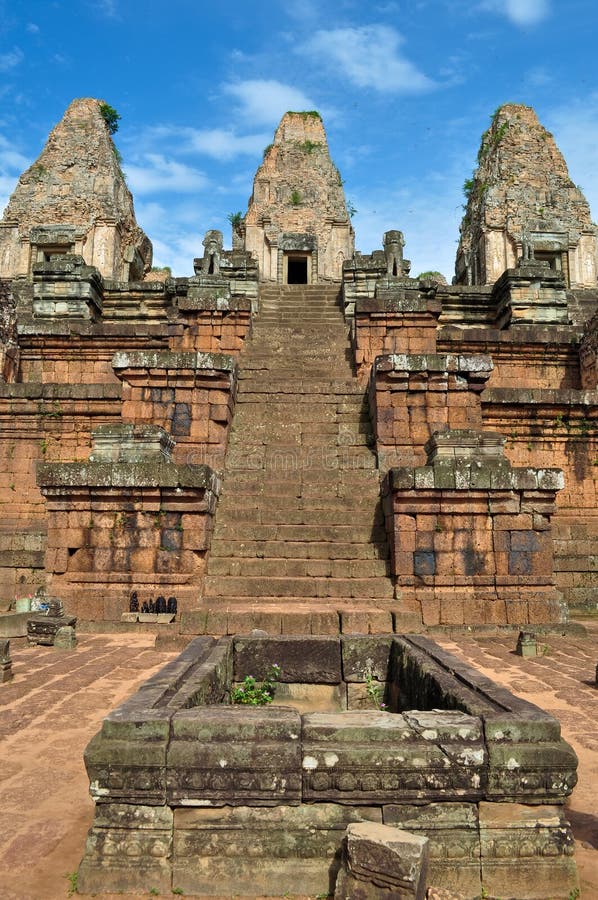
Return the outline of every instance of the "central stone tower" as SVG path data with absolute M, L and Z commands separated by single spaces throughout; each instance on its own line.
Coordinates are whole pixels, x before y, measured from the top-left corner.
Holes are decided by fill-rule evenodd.
M 303 284 L 342 281 L 342 263 L 354 255 L 354 234 L 346 204 L 340 173 L 330 158 L 325 131 L 319 112 L 286 112 L 276 131 L 273 143 L 266 148 L 263 161 L 256 174 L 252 193 L 245 218 L 234 230 L 234 237 L 257 259 L 261 280 L 286 284 Z

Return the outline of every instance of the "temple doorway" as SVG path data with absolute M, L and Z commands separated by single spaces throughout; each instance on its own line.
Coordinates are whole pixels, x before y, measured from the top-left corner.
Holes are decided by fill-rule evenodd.
M 288 284 L 306 284 L 310 283 L 310 268 L 309 264 L 310 258 L 310 254 L 293 254 L 285 254 L 285 282 Z

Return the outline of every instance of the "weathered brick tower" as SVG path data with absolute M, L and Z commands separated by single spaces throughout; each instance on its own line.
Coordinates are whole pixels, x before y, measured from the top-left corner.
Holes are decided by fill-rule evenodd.
M 106 105 L 94 99 L 78 99 L 71 103 L 61 121 L 52 131 L 40 156 L 21 177 L 0 223 L 0 277 L 31 276 L 33 265 L 63 254 L 80 254 L 87 265 L 96 267 L 103 277 L 117 281 L 139 280 L 150 269 L 152 256 L 151 243 L 136 222 L 132 197 L 120 168 L 118 155 L 101 112 Z
M 354 235 L 345 200 L 340 173 L 330 158 L 324 127 L 319 112 L 286 112 L 276 131 L 273 143 L 265 150 L 263 162 L 257 171 L 247 213 L 240 229 L 246 247 L 257 261 L 261 280 L 283 284 L 298 283 L 341 282 L 343 261 L 353 258 Z
M 596 608 L 598 551 L 595 230 L 582 194 L 570 184 L 562 157 L 529 108 L 510 105 L 500 109 L 484 139 L 462 229 L 455 285 L 410 278 L 401 231 L 387 231 L 383 249 L 368 256 L 353 252 L 353 234 L 338 173 L 330 160 L 321 118 L 313 113 L 286 113 L 258 171 L 247 214 L 234 228 L 232 252 L 223 250 L 221 233 L 209 231 L 191 277 L 155 281 L 143 277 L 152 257 L 149 243 L 137 225 L 98 100 L 73 103 L 38 161 L 21 179 L 0 226 L 0 366 L 0 592 L 5 601 L 43 582 L 83 621 L 129 618 L 129 595 L 137 590 L 141 602 L 172 595 L 178 599 L 178 619 L 168 627 L 184 633 L 234 633 L 260 626 L 277 633 L 400 632 L 434 626 L 512 626 L 563 622 L 570 608 Z
M 467 206 L 461 229 L 456 268 L 458 282 L 464 284 L 493 284 L 507 268 L 515 267 L 519 258 L 547 261 L 553 271 L 560 273 L 567 286 L 595 288 L 597 278 L 597 227 L 592 223 L 589 207 L 579 188 L 571 181 L 565 161 L 552 136 L 539 122 L 533 109 L 522 105 L 506 104 L 497 110 L 487 132 L 483 135 L 478 156 L 478 166 L 472 179 L 466 182 Z

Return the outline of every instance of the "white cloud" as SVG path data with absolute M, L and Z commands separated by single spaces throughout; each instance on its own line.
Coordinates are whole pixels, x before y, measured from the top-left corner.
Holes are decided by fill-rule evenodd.
M 271 139 L 271 133 L 267 132 L 239 135 L 231 128 L 198 129 L 173 125 L 160 125 L 147 128 L 125 141 L 137 153 L 142 151 L 149 153 L 158 146 L 168 149 L 170 155 L 194 155 L 199 154 L 223 161 L 229 161 L 243 155 L 252 156 L 259 155 L 265 146 Z
M 225 228 L 223 223 L 219 223 L 201 201 L 198 197 L 193 206 L 193 216 L 190 215 L 188 206 L 169 202 L 163 205 L 155 201 L 136 203 L 137 220 L 152 242 L 153 248 L 153 265 L 157 267 L 170 266 L 173 276 L 188 276 L 193 274 L 193 259 L 203 254 L 202 240 L 207 227 L 219 227 L 223 230 L 225 247 L 229 238 L 230 226 Z
M 0 134 L 0 216 L 1 216 L 8 202 L 9 197 L 15 188 L 20 175 L 30 164 L 30 160 L 17 150 L 4 136 Z
M 521 26 L 535 25 L 547 17 L 550 13 L 550 0 L 487 0 L 483 3 L 481 8 L 493 11 L 505 15 L 514 25 Z
M 221 160 L 230 160 L 241 155 L 254 155 L 260 152 L 268 142 L 270 138 L 269 133 L 238 135 L 231 130 L 219 129 L 200 130 L 188 129 L 186 131 L 189 143 L 189 149 Z
M 118 18 L 118 7 L 117 0 L 96 0 L 92 4 L 100 13 L 110 18 Z
M 405 185 L 396 184 L 356 193 L 348 198 L 354 200 L 357 211 L 353 219 L 356 236 L 356 248 L 362 252 L 370 252 L 375 249 L 382 249 L 382 239 L 385 231 L 396 229 L 403 231 L 405 239 L 405 258 L 412 260 L 411 273 L 413 277 L 424 271 L 440 271 L 450 283 L 454 274 L 456 249 L 460 223 L 463 213 L 461 206 L 461 189 L 462 175 L 454 171 L 448 177 L 429 175 L 421 187 L 417 184 Z
M 314 102 L 300 90 L 275 80 L 250 80 L 226 84 L 222 87 L 224 92 L 236 98 L 240 105 L 239 112 L 248 120 L 258 126 L 271 125 L 276 125 L 284 113 L 289 110 L 301 111 L 317 108 Z
M 9 51 L 0 55 L 0 72 L 5 72 L 14 68 L 20 64 L 24 58 L 23 52 L 17 46 L 11 51 Z
M 553 132 L 558 146 L 566 160 L 572 180 L 580 185 L 593 213 L 594 220 L 598 219 L 598 171 L 595 166 L 598 155 L 598 91 L 565 106 L 556 108 L 549 112 L 544 123 Z
M 156 153 L 148 153 L 142 155 L 140 159 L 130 164 L 125 164 L 125 172 L 129 186 L 134 194 L 149 194 L 154 192 L 167 191 L 183 193 L 190 193 L 205 188 L 208 184 L 208 180 L 204 173 L 191 167 Z
M 29 33 L 36 34 L 40 32 L 40 30 L 39 26 L 35 23 L 31 23 L 33 22 L 27 24 L 26 29 Z
M 434 88 L 434 82 L 403 56 L 400 47 L 404 40 L 396 30 L 386 25 L 369 25 L 318 31 L 302 48 L 311 55 L 334 70 L 338 76 L 345 77 L 358 87 L 371 88 L 386 93 L 420 93 Z

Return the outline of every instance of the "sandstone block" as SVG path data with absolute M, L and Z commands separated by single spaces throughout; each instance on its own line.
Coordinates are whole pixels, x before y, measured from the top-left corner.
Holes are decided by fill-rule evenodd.
M 385 898 L 397 900 L 421 900 L 425 897 L 428 860 L 428 839 L 389 826 L 370 823 L 359 823 L 348 826 L 343 853 L 343 865 L 338 876 L 334 896 L 336 900 L 381 900 Z

